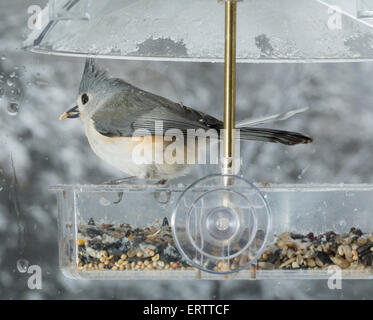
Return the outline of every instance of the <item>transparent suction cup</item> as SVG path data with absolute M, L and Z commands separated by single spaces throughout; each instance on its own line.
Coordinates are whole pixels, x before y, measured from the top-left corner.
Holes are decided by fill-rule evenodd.
M 186 189 L 179 198 L 176 204 L 171 221 L 174 239 L 179 250 L 192 265 L 206 272 L 226 274 L 239 271 L 247 268 L 258 259 L 264 250 L 271 228 L 271 212 L 266 200 L 256 187 L 242 177 L 230 175 L 212 175 L 199 180 Z

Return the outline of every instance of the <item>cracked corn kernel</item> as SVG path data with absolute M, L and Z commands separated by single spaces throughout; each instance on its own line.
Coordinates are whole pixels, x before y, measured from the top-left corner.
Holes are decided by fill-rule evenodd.
M 344 249 L 342 245 L 338 247 L 338 253 L 340 256 L 344 256 Z
M 299 265 L 295 260 L 292 264 L 292 268 L 295 269 L 299 268 L 300 266 Z

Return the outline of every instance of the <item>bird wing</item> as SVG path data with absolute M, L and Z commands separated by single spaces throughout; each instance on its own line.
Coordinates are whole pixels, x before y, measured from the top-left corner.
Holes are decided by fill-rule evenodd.
M 157 133 L 166 134 L 167 130 L 172 129 L 177 129 L 181 130 L 183 134 L 187 134 L 187 129 L 207 129 L 212 128 L 219 129 L 223 126 L 221 121 L 204 113 L 171 101 L 167 99 L 131 86 L 131 88 L 122 94 L 113 98 L 108 101 L 96 111 L 92 117 L 97 131 L 104 135 L 113 137 L 118 136 L 123 136 L 128 137 L 133 135 L 136 130 L 141 129 L 147 129 L 153 136 Z M 162 121 L 163 131 L 159 131 L 160 128 L 155 126 L 157 121 Z
M 223 128 L 223 122 L 207 114 L 174 102 L 162 97 L 142 90 L 125 83 L 128 88 L 121 94 L 109 100 L 94 113 L 93 118 L 94 124 L 97 131 L 102 134 L 109 137 L 129 137 L 134 136 L 136 130 L 145 129 L 152 135 L 167 135 L 167 130 L 172 129 L 178 129 L 186 136 L 188 129 L 202 129 L 206 130 L 211 129 L 219 130 Z M 312 139 L 299 133 L 287 131 L 262 128 L 249 128 L 240 128 L 240 140 L 249 140 L 278 143 L 289 145 L 312 142 Z M 162 121 L 162 128 L 156 125 L 157 121 Z

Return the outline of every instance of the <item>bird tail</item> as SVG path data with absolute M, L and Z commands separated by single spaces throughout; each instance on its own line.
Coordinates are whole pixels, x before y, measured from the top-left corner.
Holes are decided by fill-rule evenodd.
M 305 144 L 313 142 L 313 139 L 309 137 L 299 133 L 287 131 L 271 129 L 261 128 L 240 128 L 240 140 L 249 140 L 266 142 L 279 143 L 287 145 Z
M 300 113 L 302 113 L 308 110 L 310 108 L 306 107 L 304 108 L 300 108 L 280 113 L 274 115 L 266 116 L 259 118 L 254 118 L 256 119 L 250 118 L 241 120 L 236 123 L 236 128 L 249 126 L 251 127 L 271 122 L 283 121 L 288 119 Z

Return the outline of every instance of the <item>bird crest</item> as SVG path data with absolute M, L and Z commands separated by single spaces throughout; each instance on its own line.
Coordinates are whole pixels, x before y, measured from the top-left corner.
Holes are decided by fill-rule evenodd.
M 92 90 L 96 90 L 104 84 L 105 80 L 109 79 L 108 78 L 107 72 L 96 65 L 95 60 L 91 58 L 87 58 L 85 64 L 84 70 L 80 85 L 79 92 L 80 94 L 89 92 Z

